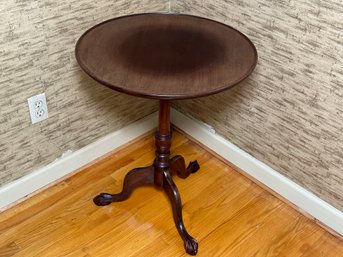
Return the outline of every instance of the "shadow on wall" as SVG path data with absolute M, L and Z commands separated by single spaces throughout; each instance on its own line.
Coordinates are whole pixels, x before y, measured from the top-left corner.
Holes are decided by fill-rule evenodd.
M 91 78 L 80 69 L 77 70 L 76 77 L 78 82 L 77 85 L 79 93 L 83 99 L 83 104 L 87 105 L 87 109 L 92 109 L 92 114 L 95 117 L 90 117 L 90 119 L 94 118 L 97 119 L 97 114 L 105 115 L 106 124 L 110 127 L 118 127 L 119 124 L 126 125 L 133 122 L 137 116 L 140 118 L 144 117 L 146 112 L 145 108 L 148 107 L 152 110 L 147 114 L 149 114 L 158 109 L 158 104 L 156 100 L 139 98 L 115 91 L 102 85 Z M 86 123 L 90 130 L 91 128 L 91 124 Z M 91 130 L 88 132 L 92 134 Z

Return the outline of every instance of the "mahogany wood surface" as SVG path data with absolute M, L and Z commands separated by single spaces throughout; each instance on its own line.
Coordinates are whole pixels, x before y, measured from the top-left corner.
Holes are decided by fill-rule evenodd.
M 91 28 L 82 35 L 76 46 L 76 57 L 83 70 L 94 79 L 104 85 L 118 91 L 138 96 L 161 99 L 180 99 L 204 96 L 220 92 L 235 85 L 247 77 L 253 70 L 257 61 L 257 52 L 251 41 L 243 34 L 230 26 L 211 20 L 191 15 L 151 13 L 125 16 L 106 21 Z
M 155 133 L 155 158 L 151 166 L 133 169 L 126 175 L 122 191 L 117 194 L 101 193 L 93 199 L 94 203 L 99 206 L 104 206 L 114 202 L 119 202 L 127 199 L 135 188 L 145 185 L 154 185 L 165 191 L 171 203 L 175 225 L 183 241 L 186 252 L 191 255 L 196 255 L 198 251 L 198 242 L 187 231 L 183 222 L 181 196 L 170 174 L 176 174 L 185 179 L 200 168 L 196 160 L 186 168 L 183 156 L 176 156 L 170 159 L 170 151 L 172 134 L 170 128 L 170 107 L 169 100 L 204 96 L 220 92 L 235 85 L 247 77 L 253 70 L 257 61 L 257 52 L 251 41 L 240 32 L 222 23 L 195 16 L 175 14 L 156 14 L 140 14 L 121 17 L 106 21 L 93 27 L 83 34 L 76 45 L 76 58 L 82 69 L 91 77 L 102 84 L 115 90 L 134 95 L 160 99 L 160 104 L 158 129 Z
M 155 144 L 156 148 L 155 155 L 155 159 L 152 165 L 145 167 L 132 169 L 132 170 L 128 172 L 124 180 L 122 192 L 115 194 L 105 193 L 101 193 L 93 199 L 94 203 L 99 206 L 105 206 L 110 204 L 113 202 L 119 202 L 128 199 L 134 189 L 141 186 L 148 185 L 154 185 L 164 190 L 169 198 L 172 208 L 175 225 L 184 243 L 184 247 L 186 252 L 191 255 L 196 255 L 198 251 L 198 243 L 187 231 L 183 222 L 181 197 L 179 191 L 172 178 L 171 174 L 176 174 L 182 178 L 187 178 L 191 173 L 195 173 L 200 167 L 197 161 L 190 162 L 187 168 L 183 157 L 178 155 L 170 159 L 170 152 L 172 135 L 170 125 L 170 106 L 168 100 L 160 100 L 159 123 L 157 131 L 155 133 Z

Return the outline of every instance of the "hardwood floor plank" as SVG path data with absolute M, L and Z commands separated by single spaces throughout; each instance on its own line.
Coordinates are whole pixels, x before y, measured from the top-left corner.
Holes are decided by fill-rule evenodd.
M 151 133 L 83 168 L 77 173 L 56 184 L 14 207 L 0 214 L 0 256 L 34 257 L 81 256 L 97 257 L 102 256 L 126 257 L 131 256 L 168 256 L 172 257 L 189 256 L 184 252 L 183 243 L 175 227 L 169 200 L 163 191 L 150 187 L 143 187 L 136 189 L 128 200 L 103 207 L 95 206 L 92 201 L 93 197 L 100 192 L 116 193 L 121 190 L 124 177 L 129 170 L 137 167 L 150 165 L 154 157 L 154 144 Z M 199 256 L 228 256 L 249 257 L 253 256 L 306 257 L 328 256 L 343 257 L 343 242 L 333 236 L 310 220 L 257 185 L 178 132 L 173 133 L 172 155 L 182 154 L 187 162 L 197 159 L 202 169 L 185 179 L 173 177 L 181 194 L 184 222 L 189 233 L 199 241 Z
M 14 242 L 11 242 L 6 245 L 1 246 L 0 249 L 0 257 L 4 257 L 13 256 L 21 250 L 19 246 Z

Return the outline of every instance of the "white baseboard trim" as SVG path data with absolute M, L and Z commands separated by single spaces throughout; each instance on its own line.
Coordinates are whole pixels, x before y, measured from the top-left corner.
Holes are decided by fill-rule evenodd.
M 225 139 L 213 133 L 213 129 L 207 125 L 188 117 L 174 109 L 171 109 L 171 122 L 176 126 L 240 169 L 296 206 L 325 225 L 339 234 L 343 236 L 343 213 L 318 197 L 245 152 Z M 157 126 L 157 112 L 108 135 L 85 147 L 66 156 L 64 156 L 50 164 L 0 188 L 0 212 L 8 206 L 42 188 L 56 181 L 111 151 L 125 144 L 143 134 L 153 129 Z
M 153 129 L 157 126 L 157 112 L 152 114 L 102 138 L 86 146 L 79 150 L 63 156 L 50 164 L 32 172 L 31 173 L 0 188 L 0 212 L 5 209 L 10 205 L 57 180 L 58 180 L 109 152 L 117 148 L 142 135 Z
M 302 210 L 339 234 L 343 236 L 343 213 L 318 197 L 279 173 L 260 161 L 220 136 L 214 134 L 212 129 L 207 125 L 188 117 L 172 108 L 171 121 L 174 125 L 182 130 L 240 169 L 278 194 Z

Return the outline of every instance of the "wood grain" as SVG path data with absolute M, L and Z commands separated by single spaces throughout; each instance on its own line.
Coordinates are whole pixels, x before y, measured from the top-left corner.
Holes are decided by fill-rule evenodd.
M 150 187 L 138 188 L 127 201 L 115 203 L 105 207 L 97 207 L 92 202 L 93 196 L 105 189 L 111 191 L 120 190 L 125 173 L 134 167 L 149 165 L 154 155 L 154 137 L 150 134 L 143 138 L 85 168 L 75 175 L 16 206 L 0 214 L 0 257 L 18 256 L 120 256 L 185 256 L 182 242 L 174 226 L 170 205 L 166 196 L 160 191 Z M 343 257 L 343 243 L 310 220 L 287 205 L 178 132 L 174 131 L 172 154 L 182 154 L 188 160 L 197 159 L 202 167 L 197 174 L 189 177 L 185 180 L 174 177 L 182 196 L 184 220 L 188 229 L 199 241 L 199 256 L 237 256 L 244 257 L 259 256 L 263 257 L 270 256 L 315 257 L 324 256 Z
M 248 38 L 237 30 L 225 24 L 195 16 L 169 13 L 143 13 L 115 18 L 96 25 L 85 32 L 77 42 L 75 52 L 78 63 L 87 74 L 100 83 L 112 89 L 132 95 L 161 99 L 178 99 L 193 98 L 218 93 L 236 85 L 250 75 L 257 63 L 257 55 L 256 48 Z

